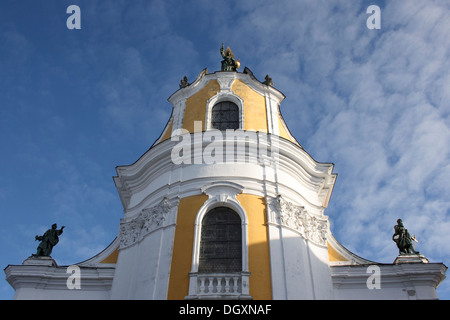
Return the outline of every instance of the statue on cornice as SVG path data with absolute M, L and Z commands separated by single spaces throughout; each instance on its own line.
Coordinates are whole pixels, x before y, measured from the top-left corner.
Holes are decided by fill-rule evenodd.
M 180 81 L 180 86 L 179 84 L 180 89 L 187 87 L 189 85 L 187 76 L 183 76 L 185 77 Z
M 395 232 L 392 238 L 395 243 L 396 243 L 399 250 L 399 255 L 410 254 L 420 254 L 417 250 L 416 252 L 414 248 L 413 241 L 417 242 L 416 238 L 415 237 L 411 237 L 407 229 L 405 228 L 401 219 L 397 219 L 397 225 L 394 226 L 394 232 Z
M 32 255 L 37 257 L 44 256 L 50 256 L 51 253 L 53 248 L 59 241 L 59 235 L 61 235 L 65 226 L 62 226 L 60 230 L 57 229 L 57 225 L 56 223 L 52 225 L 52 228 L 46 231 L 43 236 L 40 236 L 36 235 L 35 238 L 36 241 L 41 241 L 37 249 L 37 253 Z
M 237 62 L 234 58 L 234 55 L 229 47 L 228 46 L 226 50 L 224 50 L 224 45 L 222 42 L 222 46 L 220 50 L 221 56 L 222 56 L 224 60 L 222 60 L 221 65 L 221 71 L 235 71 L 239 68 L 240 64 L 239 59 Z
M 269 86 L 273 86 L 274 84 L 272 78 L 267 74 L 265 77 L 265 81 L 262 83 Z

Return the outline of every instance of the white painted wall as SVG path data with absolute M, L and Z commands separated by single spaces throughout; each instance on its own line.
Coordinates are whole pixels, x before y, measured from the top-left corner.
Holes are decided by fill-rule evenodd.
M 113 283 L 111 295 L 111 299 L 149 299 L 153 300 L 166 299 L 170 272 L 175 226 L 171 225 L 159 229 L 145 236 L 145 238 L 131 246 L 120 250 L 117 264 L 115 277 Z

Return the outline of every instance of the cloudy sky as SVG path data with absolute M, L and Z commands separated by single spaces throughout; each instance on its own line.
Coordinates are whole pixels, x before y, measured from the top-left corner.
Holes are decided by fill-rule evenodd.
M 36 250 L 35 234 L 41 234 L 55 222 L 67 226 L 52 254 L 60 265 L 74 264 L 91 257 L 106 247 L 116 236 L 123 209 L 112 179 L 116 166 L 134 163 L 159 137 L 171 113 L 167 98 L 176 91 L 183 75 L 192 82 L 205 67 L 212 73 L 220 69 L 220 47 L 223 41 L 241 61 L 241 70 L 246 66 L 262 81 L 267 73 L 273 78 L 274 86 L 286 95 L 281 111 L 292 133 L 316 161 L 334 163 L 338 178 L 327 210 L 333 235 L 353 253 L 373 261 L 392 264 L 398 251 L 391 239 L 396 219 L 402 218 L 406 227 L 420 240 L 416 247 L 433 262 L 450 263 L 450 70 L 450 2 L 441 0 L 373 1 L 338 0 L 280 1 L 241 0 L 153 1 L 1 0 L 0 5 L 0 245 L 0 265 L 19 264 Z M 69 30 L 66 25 L 68 5 L 77 4 L 81 10 L 81 29 Z M 381 8 L 381 29 L 368 29 L 366 8 L 373 3 Z M 3 279 L 0 283 L 0 299 L 11 299 L 14 290 Z M 450 285 L 448 279 L 437 289 L 441 299 L 450 299 Z

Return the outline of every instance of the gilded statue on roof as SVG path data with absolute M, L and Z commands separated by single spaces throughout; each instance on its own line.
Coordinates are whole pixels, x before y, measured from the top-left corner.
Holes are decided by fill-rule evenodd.
M 221 71 L 235 71 L 239 68 L 240 64 L 239 59 L 237 62 L 234 58 L 234 55 L 229 47 L 228 46 L 226 50 L 224 49 L 224 45 L 222 42 L 222 48 L 221 46 L 220 52 L 224 60 L 222 60 L 221 65 Z

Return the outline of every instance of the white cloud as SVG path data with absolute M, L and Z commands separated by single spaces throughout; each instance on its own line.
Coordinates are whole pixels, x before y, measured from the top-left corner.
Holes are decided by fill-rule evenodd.
M 449 193 L 443 184 L 449 177 L 449 115 L 448 100 L 450 88 L 448 80 L 450 43 L 448 33 L 449 10 L 440 2 L 427 1 L 389 2 L 382 9 L 382 30 L 368 30 L 365 25 L 366 12 L 350 1 L 329 1 L 313 6 L 307 3 L 291 2 L 264 4 L 250 8 L 248 19 L 242 19 L 237 26 L 227 25 L 236 34 L 244 48 L 253 48 L 258 54 L 251 57 L 257 72 L 270 73 L 277 87 L 288 96 L 281 108 L 289 127 L 299 141 L 316 160 L 334 162 L 339 175 L 328 212 L 338 239 L 370 260 L 394 261 L 396 249 L 391 239 L 392 228 L 398 218 L 403 218 L 408 227 L 422 238 L 429 237 L 432 229 L 435 235 L 421 243 L 427 255 L 448 259 L 448 245 L 445 239 L 450 232 L 445 222 L 449 217 Z M 237 30 L 253 30 L 249 39 L 248 34 Z M 443 188 L 434 187 L 438 182 Z

